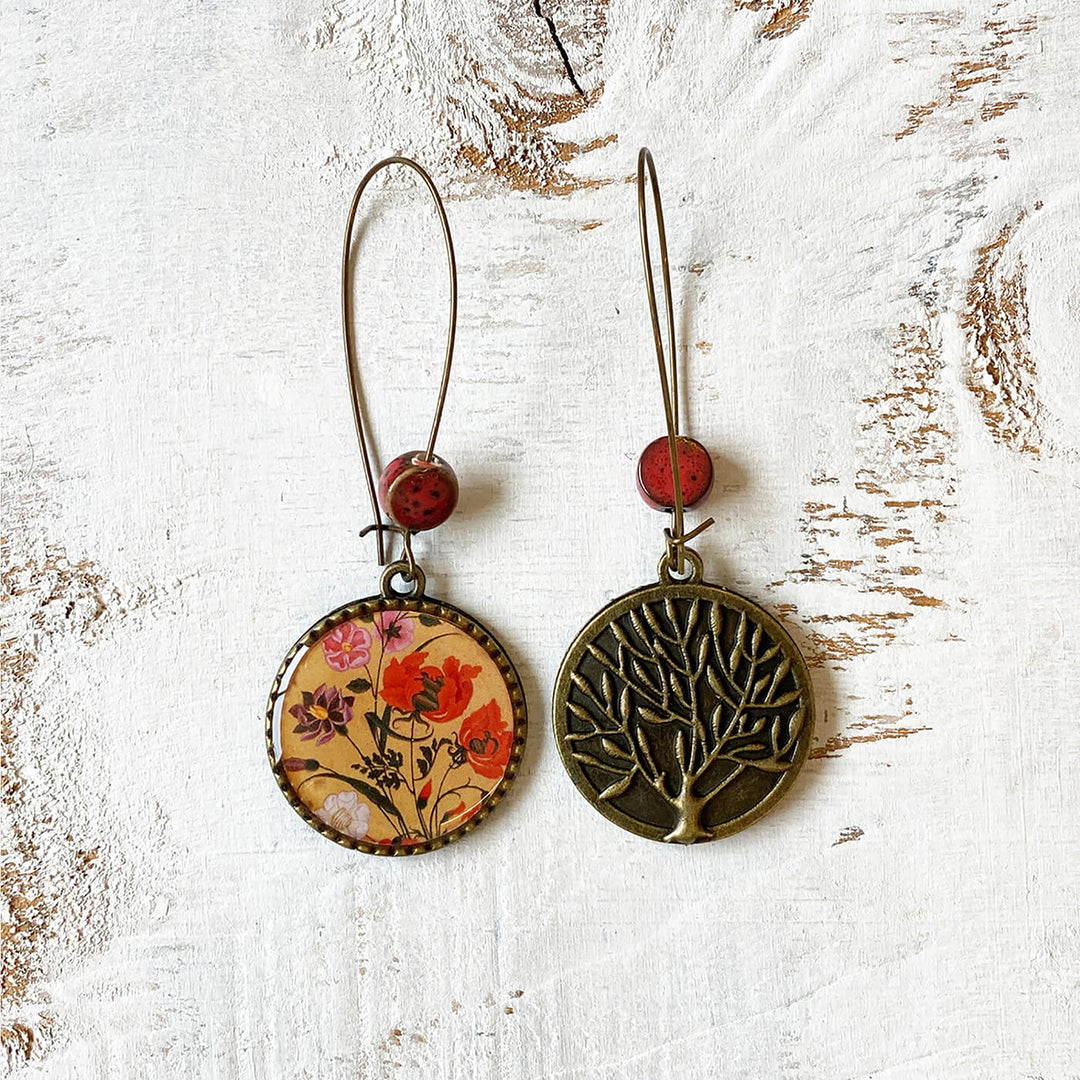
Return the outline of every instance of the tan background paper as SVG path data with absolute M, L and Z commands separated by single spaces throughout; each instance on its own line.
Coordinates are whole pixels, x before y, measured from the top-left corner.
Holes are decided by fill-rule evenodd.
M 371 620 L 355 619 L 351 623 L 372 635 L 368 664 L 339 671 L 329 665 L 322 643 L 328 634 L 303 654 L 284 688 L 281 707 L 279 757 L 315 760 L 331 771 L 368 780 L 368 770 L 354 771 L 362 752 L 370 756 L 378 750 L 363 713 L 374 708 L 382 715 L 386 703 L 381 696 L 373 700 L 372 691 L 352 692 L 348 682 L 363 676 L 380 694 L 389 664 L 423 656 L 423 668 L 440 669 L 450 657 L 470 672 L 471 695 L 463 711 L 444 720 L 404 722 L 399 708 L 392 713 L 392 730 L 415 740 L 410 761 L 410 742 L 390 736 L 386 746 L 404 757 L 400 773 L 421 794 L 428 783 L 433 785 L 422 811 L 425 822 L 437 811 L 429 829 L 431 838 L 448 833 L 464 822 L 503 778 L 478 774 L 469 760 L 451 770 L 447 747 L 439 747 L 427 776 L 417 774 L 421 744 L 455 738 L 475 713 L 493 702 L 507 750 L 512 744 L 515 722 L 509 691 L 495 661 L 477 641 L 451 623 L 440 620 L 435 627 L 423 626 L 412 613 L 396 616 L 395 622 L 408 621 L 404 647 L 382 651 L 382 637 Z M 324 687 L 337 689 L 342 696 L 352 698 L 352 714 L 345 737 L 339 731 L 323 745 L 296 732 L 298 721 L 289 711 L 303 702 L 303 691 L 314 694 Z M 286 774 L 304 803 L 314 812 L 322 808 L 328 795 L 351 790 L 347 784 L 312 771 L 290 769 Z M 402 833 L 401 824 L 390 821 L 372 806 L 367 841 L 393 840 Z M 395 792 L 384 792 L 402 812 L 405 827 L 420 830 L 416 799 L 400 788 Z M 446 797 L 463 785 L 469 785 L 456 799 Z M 446 816 L 461 803 L 462 813 Z M 391 702 L 398 700 L 391 689 Z

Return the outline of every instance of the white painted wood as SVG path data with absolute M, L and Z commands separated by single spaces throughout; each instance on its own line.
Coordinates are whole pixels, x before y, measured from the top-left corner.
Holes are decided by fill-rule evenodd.
M 58 1078 L 633 1077 L 1078 1077 L 1078 555 L 1078 46 L 1067 0 L 989 0 L 939 10 L 904 0 L 544 3 L 574 72 L 574 89 L 546 22 L 526 3 L 36 3 L 14 0 L 2 10 L 5 642 L 4 1043 L 15 1074 Z M 532 712 L 524 776 L 495 817 L 466 842 L 414 861 L 374 860 L 340 850 L 303 826 L 277 792 L 261 746 L 264 697 L 284 650 L 327 609 L 375 590 L 374 550 L 355 536 L 368 519 L 340 357 L 336 261 L 347 201 L 365 166 L 392 150 L 418 155 L 446 192 L 462 272 L 459 352 L 440 449 L 459 471 L 464 499 L 451 523 L 418 543 L 432 591 L 492 624 L 520 666 Z M 690 431 L 714 449 L 721 473 L 708 509 L 719 521 L 699 544 L 711 576 L 781 611 L 811 660 L 820 709 L 815 757 L 780 809 L 739 837 L 683 851 L 637 840 L 590 811 L 563 773 L 549 735 L 549 693 L 565 645 L 602 602 L 653 576 L 663 523 L 633 493 L 635 455 L 662 428 L 628 178 L 641 143 L 655 151 L 668 213 Z M 435 221 L 409 181 L 393 179 L 372 198 L 359 262 L 361 347 L 384 455 L 423 438 L 441 357 L 445 293 Z

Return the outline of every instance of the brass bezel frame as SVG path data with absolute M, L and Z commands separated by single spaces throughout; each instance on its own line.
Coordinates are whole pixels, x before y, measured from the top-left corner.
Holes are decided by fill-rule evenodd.
M 288 651 L 274 678 L 267 704 L 265 736 L 268 756 L 273 774 L 288 803 L 307 824 L 323 836 L 341 846 L 371 855 L 410 856 L 437 850 L 460 839 L 478 826 L 502 800 L 518 774 L 527 736 L 527 706 L 523 689 L 516 669 L 502 645 L 485 626 L 453 605 L 425 597 L 388 597 L 380 595 L 351 602 L 332 611 L 309 628 Z M 350 619 L 384 610 L 404 610 L 437 617 L 464 631 L 480 645 L 495 663 L 507 687 L 513 711 L 513 744 L 504 775 L 474 816 L 445 835 L 412 845 L 374 844 L 341 834 L 318 818 L 296 794 L 277 756 L 274 741 L 274 716 L 277 703 L 284 693 L 282 682 L 300 651 L 312 647 L 324 634 Z
M 552 726 L 557 747 L 563 764 L 578 790 L 591 805 L 608 820 L 632 833 L 654 841 L 665 842 L 666 829 L 642 822 L 598 798 L 598 793 L 568 751 L 566 715 L 572 676 L 588 646 L 608 625 L 642 603 L 667 598 L 708 599 L 745 612 L 758 622 L 789 655 L 800 688 L 805 688 L 806 716 L 792 764 L 764 798 L 740 816 L 713 828 L 709 837 L 698 842 L 703 843 L 735 834 L 762 818 L 787 794 L 807 759 L 813 738 L 815 715 L 813 685 L 804 657 L 789 633 L 776 618 L 755 602 L 740 594 L 711 583 L 701 581 L 681 583 L 671 580 L 640 586 L 616 598 L 595 614 L 575 637 L 561 664 L 552 699 Z

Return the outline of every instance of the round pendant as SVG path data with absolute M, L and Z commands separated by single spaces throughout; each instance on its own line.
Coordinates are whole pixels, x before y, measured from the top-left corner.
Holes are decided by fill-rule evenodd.
M 526 704 L 518 676 L 503 648 L 481 624 L 452 606 L 420 596 L 412 599 L 389 595 L 360 600 L 337 609 L 306 632 L 287 654 L 273 683 L 266 712 L 267 749 L 275 776 L 290 805 L 316 830 L 339 844 L 371 854 L 414 854 L 437 849 L 473 830 L 502 798 L 516 774 L 526 738 Z
M 813 693 L 806 664 L 787 631 L 761 607 L 736 593 L 702 582 L 665 581 L 629 592 L 600 611 L 577 636 L 563 662 L 555 688 L 553 718 L 556 740 L 563 762 L 578 789 L 599 812 L 629 831 L 656 841 L 690 844 L 729 836 L 762 817 L 789 790 L 809 751 L 813 725 Z

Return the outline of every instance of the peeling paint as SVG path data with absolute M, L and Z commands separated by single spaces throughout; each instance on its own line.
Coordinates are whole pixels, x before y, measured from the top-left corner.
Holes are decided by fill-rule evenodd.
M 900 141 L 914 135 L 931 123 L 950 125 L 956 131 L 993 121 L 1015 108 L 1029 96 L 1025 91 L 1004 89 L 1013 75 L 1013 71 L 1026 57 L 1029 44 L 1025 39 L 1038 29 L 1038 17 L 1030 15 L 1011 23 L 1004 19 L 990 18 L 971 30 L 965 28 L 961 13 L 927 12 L 907 12 L 890 16 L 891 25 L 906 36 L 892 41 L 895 62 L 908 62 L 915 55 L 954 55 L 953 61 L 939 79 L 937 94 L 931 101 L 909 105 L 905 125 L 892 135 L 895 140 Z M 975 150 L 965 138 L 962 145 L 953 146 L 953 156 L 965 160 L 980 153 L 1008 159 L 1008 149 L 1004 142 L 993 140 L 981 151 Z M 995 8 L 995 14 L 1008 6 L 999 2 Z
M 768 12 L 769 19 L 759 27 L 758 36 L 766 40 L 774 40 L 787 36 L 799 28 L 810 15 L 813 0 L 735 0 L 736 9 L 757 12 Z
M 804 501 L 800 527 L 808 542 L 803 565 L 790 573 L 787 580 L 803 582 L 831 582 L 855 587 L 860 593 L 902 599 L 910 608 L 945 607 L 945 601 L 903 580 L 921 572 L 916 559 L 933 546 L 954 502 L 956 478 L 952 458 L 952 410 L 943 399 L 938 380 L 943 365 L 930 327 L 902 324 L 892 347 L 894 360 L 886 387 L 865 399 L 863 466 L 855 473 L 847 496 Z M 913 614 L 904 608 L 885 611 L 853 612 L 846 615 L 801 616 L 804 622 L 835 625 L 842 633 L 811 631 L 811 663 L 839 662 L 866 654 L 893 640 Z M 865 549 L 866 540 L 884 552 L 876 560 L 846 554 Z M 816 486 L 841 487 L 839 478 L 819 476 L 810 481 Z M 910 489 L 921 495 L 917 498 L 895 498 L 891 494 Z
M 838 757 L 840 751 L 848 749 L 854 745 L 880 742 L 886 740 L 902 738 L 932 729 L 926 725 L 912 727 L 894 726 L 883 726 L 866 733 L 858 733 L 858 729 L 869 725 L 852 724 L 849 729 L 856 730 L 855 734 L 839 734 L 829 737 L 824 744 L 814 747 L 808 756 L 813 759 Z
M 977 265 L 967 288 L 966 308 L 961 317 L 972 355 L 967 385 L 977 399 L 984 422 L 994 440 L 1017 452 L 1038 455 L 1044 448 L 1044 410 L 1038 394 L 1039 377 L 1036 362 L 1027 345 L 1028 317 L 1025 262 L 1022 253 L 1009 257 L 1009 245 L 1029 213 L 1022 209 L 1014 219 L 1003 225 L 995 239 L 979 249 Z
M 846 843 L 856 841 L 864 835 L 864 830 L 857 826 L 852 826 L 844 827 L 838 839 L 833 843 L 833 847 Z
M 819 472 L 809 481 L 819 493 L 804 502 L 799 526 L 807 542 L 802 564 L 772 586 L 778 588 L 788 584 L 843 586 L 867 605 L 844 612 L 814 612 L 806 605 L 796 613 L 794 605 L 777 605 L 782 619 L 794 619 L 806 634 L 806 662 L 812 667 L 840 668 L 918 633 L 923 639 L 932 630 L 921 622 L 950 605 L 944 596 L 915 585 L 912 578 L 925 577 L 942 550 L 948 518 L 956 503 L 955 411 L 940 383 L 944 365 L 935 318 L 930 313 L 924 323 L 901 324 L 894 335 L 890 368 L 882 388 L 863 398 L 858 470 L 846 480 Z M 811 756 L 831 757 L 854 745 L 926 730 L 916 725 L 891 725 L 876 718 L 847 719 L 842 730 L 811 751 Z M 867 544 L 879 553 L 870 558 Z M 874 605 L 871 598 L 880 598 L 885 605 Z
M 93 647 L 130 616 L 153 603 L 159 594 L 152 585 L 127 591 L 119 586 L 90 558 L 71 558 L 60 544 L 38 536 L 36 518 L 43 508 L 36 479 L 52 467 L 23 453 L 13 453 L 5 477 L 5 535 L 0 541 L 0 633 L 4 643 L 0 671 L 4 835 L 0 889 L 7 910 L 0 931 L 3 944 L 0 995 L 3 1043 L 9 1066 L 45 1056 L 58 1031 L 47 985 L 58 963 L 71 958 L 73 946 L 101 948 L 107 938 L 105 930 L 118 868 L 110 852 L 105 819 L 90 826 L 73 806 L 60 815 L 54 812 L 54 783 L 62 787 L 73 771 L 66 762 L 80 754 L 82 738 L 71 725 L 84 726 L 81 711 L 44 689 L 61 656 L 73 648 Z M 53 751 L 43 755 L 39 731 L 51 731 Z

